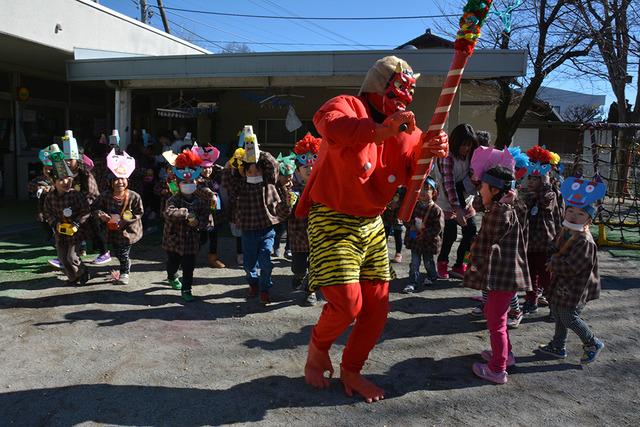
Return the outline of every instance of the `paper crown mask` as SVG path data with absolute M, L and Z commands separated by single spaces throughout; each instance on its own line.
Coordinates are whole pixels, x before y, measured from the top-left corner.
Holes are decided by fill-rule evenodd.
M 109 145 L 113 147 L 119 147 L 120 145 L 120 141 L 119 132 L 116 128 L 112 131 L 112 135 L 109 136 Z
M 41 161 L 44 166 L 52 166 L 52 162 L 50 158 L 50 154 L 62 152 L 57 144 L 53 144 L 40 150 L 38 156 L 40 161 Z
M 135 159 L 123 151 L 122 154 L 117 154 L 115 148 L 110 151 L 107 157 L 107 166 L 110 171 L 114 174 L 116 178 L 129 178 L 133 172 L 135 168 Z
M 292 153 L 287 156 L 284 156 L 280 153 L 276 159 L 279 163 L 279 175 L 284 176 L 291 176 L 295 172 L 296 166 L 295 162 L 296 158 L 296 154 Z
M 561 186 L 560 191 L 566 203 L 567 207 L 572 206 L 585 210 L 593 218 L 595 215 L 595 209 L 592 204 L 601 199 L 606 195 L 606 186 L 597 176 L 590 180 L 582 178 L 570 177 L 566 179 Z
M 63 144 L 63 149 L 65 158 L 69 160 L 80 160 L 80 155 L 77 142 L 74 136 L 72 130 L 66 130 L 65 134 L 62 138 Z
M 311 133 L 307 133 L 302 139 L 297 142 L 294 147 L 294 151 L 296 155 L 296 160 L 298 164 L 304 166 L 308 165 L 312 165 L 317 160 L 318 154 L 320 147 L 321 139 L 314 137 Z
M 251 125 L 245 125 L 243 130 L 244 150 L 245 151 L 243 160 L 247 163 L 256 163 L 260 156 L 260 151 L 257 136 L 253 133 L 253 129 Z
M 191 182 L 197 179 L 200 175 L 202 170 L 201 165 L 202 161 L 198 155 L 192 151 L 185 150 L 185 151 L 176 156 L 174 164 L 173 171 L 179 181 Z
M 525 152 L 529 158 L 528 174 L 534 176 L 543 176 L 548 174 L 551 169 L 551 164 L 553 157 L 551 152 L 540 146 L 535 146 Z
M 52 164 L 52 168 L 50 172 L 51 175 L 55 180 L 68 178 L 73 176 L 73 174 L 65 161 L 64 162 L 65 157 L 64 153 L 60 151 L 55 151 L 57 152 L 53 152 L 48 156 Z
M 516 180 L 520 180 L 524 178 L 528 173 L 529 159 L 526 153 L 522 152 L 521 148 L 517 146 L 513 146 L 508 149 L 515 161 L 515 174 Z
M 191 150 L 202 160 L 201 167 L 210 167 L 216 162 L 220 155 L 219 151 L 215 146 L 209 145 L 200 148 L 195 142 Z
M 515 160 L 509 151 L 510 150 L 499 150 L 494 148 L 479 146 L 474 152 L 470 164 L 471 169 L 473 170 L 473 176 L 474 180 L 479 181 L 483 179 L 485 172 L 497 166 L 503 166 L 513 171 L 515 167 Z

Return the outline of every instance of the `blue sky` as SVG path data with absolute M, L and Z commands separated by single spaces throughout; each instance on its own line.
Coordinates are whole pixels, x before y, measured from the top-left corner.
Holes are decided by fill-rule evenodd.
M 452 25 L 449 34 L 443 34 L 435 28 L 443 27 L 444 18 L 429 18 L 409 20 L 377 21 L 308 21 L 272 20 L 197 14 L 187 12 L 167 10 L 172 32 L 214 52 L 220 52 L 220 47 L 231 41 L 245 43 L 255 52 L 283 51 L 383 49 L 395 47 L 423 33 L 427 28 L 444 37 L 452 38 L 455 29 Z M 265 0 L 163 0 L 165 7 L 243 14 L 318 17 L 369 17 L 459 14 L 463 1 L 394 2 L 387 0 L 325 0 L 319 1 Z M 546 86 L 592 94 L 607 94 L 607 105 L 614 100 L 608 82 L 570 77 L 561 72 L 555 72 L 545 82 Z M 140 19 L 140 13 L 133 0 L 100 0 L 100 4 L 132 17 Z M 150 22 L 154 26 L 162 29 L 162 23 L 156 8 L 151 8 L 155 12 Z M 634 72 L 634 82 L 627 90 L 628 96 L 633 102 L 638 76 Z M 146 0 L 149 5 L 157 6 L 156 0 Z M 442 11 L 438 5 L 444 5 Z

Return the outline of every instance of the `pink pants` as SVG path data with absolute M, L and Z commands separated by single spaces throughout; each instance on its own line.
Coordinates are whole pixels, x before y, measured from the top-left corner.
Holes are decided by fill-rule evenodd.
M 507 361 L 508 355 L 512 348 L 510 342 L 507 327 L 507 319 L 510 308 L 510 301 L 517 292 L 511 291 L 489 291 L 487 299 L 484 307 L 484 311 L 488 329 L 490 334 L 490 340 L 492 352 L 492 358 L 488 364 L 489 369 L 494 372 L 502 372 L 506 370 Z

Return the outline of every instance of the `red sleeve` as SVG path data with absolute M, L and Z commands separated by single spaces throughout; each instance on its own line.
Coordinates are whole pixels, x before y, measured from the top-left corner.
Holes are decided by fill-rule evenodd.
M 315 126 L 319 133 L 329 144 L 348 145 L 366 144 L 374 141 L 375 130 L 377 126 L 375 122 L 368 117 L 362 118 L 358 118 L 358 110 L 365 109 L 357 98 L 346 96 L 338 96 L 326 102 L 315 114 L 313 120 Z

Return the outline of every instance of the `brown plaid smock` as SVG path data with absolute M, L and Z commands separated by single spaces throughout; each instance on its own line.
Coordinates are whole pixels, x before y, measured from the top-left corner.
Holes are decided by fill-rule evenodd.
M 212 174 L 209 178 L 205 178 L 201 176 L 198 180 L 198 186 L 210 189 L 214 193 L 220 196 L 221 184 L 221 173 L 222 167 L 218 165 L 213 165 L 213 170 Z M 223 222 L 225 217 L 225 206 L 223 205 L 221 210 L 215 209 L 212 205 L 211 213 L 209 221 L 209 227 L 213 227 Z
M 406 188 L 402 187 L 399 187 L 394 195 L 392 199 L 386 207 L 381 216 L 385 227 L 391 227 L 395 226 L 398 222 L 397 215 L 402 201 L 406 192 Z
M 583 305 L 588 301 L 599 298 L 601 286 L 598 270 L 597 247 L 590 232 L 575 232 L 562 229 L 559 234 L 559 239 L 556 244 L 552 245 L 552 256 L 550 262 L 551 274 L 550 297 L 550 303 L 556 306 L 570 309 Z M 573 233 L 575 239 L 568 249 L 558 252 L 558 248 L 562 248 Z
M 95 159 L 94 162 L 94 166 L 91 171 L 93 174 L 97 184 L 98 188 L 101 193 L 111 189 L 110 183 L 107 177 L 108 177 L 109 171 L 106 164 L 106 159 Z
M 199 188 L 193 195 L 191 199 L 187 199 L 180 193 L 168 199 L 163 215 L 165 220 L 162 245 L 163 249 L 169 252 L 174 252 L 180 255 L 194 255 L 198 253 L 200 246 L 200 235 L 201 231 L 206 230 L 210 213 L 210 206 L 213 193 L 209 190 L 205 188 Z M 188 224 L 187 218 L 190 213 L 194 213 L 198 221 L 198 225 L 193 227 Z
M 120 219 L 121 228 L 117 231 L 110 231 L 107 226 L 106 238 L 107 242 L 117 246 L 126 246 L 131 245 L 139 241 L 143 235 L 142 218 L 144 212 L 141 198 L 139 194 L 129 189 L 128 192 L 127 208 L 123 209 L 122 201 L 118 201 L 114 199 L 111 191 L 104 192 L 100 196 L 92 205 L 92 211 L 94 216 L 100 221 L 99 216 L 100 213 L 105 213 L 109 215 L 114 214 L 120 215 L 123 210 L 129 210 L 134 217 L 130 220 Z
M 81 192 L 87 200 L 88 204 L 91 205 L 97 198 L 101 194 L 94 176 L 92 172 L 88 170 L 85 166 L 81 164 L 78 169 L 77 173 L 73 180 L 73 186 L 75 190 Z
M 46 198 L 44 205 L 43 215 L 44 219 L 50 226 L 54 228 L 54 233 L 56 238 L 56 242 L 63 240 L 69 242 L 78 242 L 84 239 L 86 235 L 85 224 L 89 218 L 91 213 L 89 204 L 85 196 L 80 192 L 72 190 L 62 194 L 55 190 L 51 191 Z M 58 233 L 56 228 L 59 223 L 69 223 L 76 224 L 79 229 L 73 236 L 68 236 Z M 65 217 L 63 211 L 67 208 L 71 210 L 71 217 Z
M 298 202 L 296 202 L 288 219 L 288 228 L 289 246 L 292 252 L 309 252 L 308 231 L 308 217 L 296 217 L 295 212 Z M 296 180 L 294 175 L 294 183 L 292 189 L 292 191 L 296 193 L 299 199 L 304 190 L 304 184 Z
M 258 164 L 263 172 L 263 182 L 259 184 L 249 184 L 243 176 L 235 169 L 229 167 L 223 170 L 223 183 L 227 188 L 231 197 L 236 196 L 236 214 L 235 223 L 241 230 L 257 230 L 267 228 L 286 220 L 291 212 L 291 208 L 288 203 L 286 192 L 276 181 L 276 171 L 278 167 L 278 163 L 272 155 L 266 152 L 262 152 Z
M 404 242 L 407 249 L 423 254 L 437 255 L 440 251 L 442 244 L 444 225 L 444 215 L 442 209 L 433 201 L 429 204 L 422 202 L 418 202 L 412 214 L 411 221 L 406 224 L 407 230 Z M 422 228 L 418 231 L 415 221 L 416 217 L 422 219 Z M 413 232 L 417 233 L 416 238 L 412 238 Z
M 168 200 L 173 196 L 170 190 L 168 185 L 169 181 L 167 180 L 163 180 L 155 183 L 154 185 L 153 192 L 159 197 L 160 201 L 160 212 L 164 212 L 166 208 L 166 204 Z
M 557 233 L 555 217 L 554 212 L 557 208 L 557 195 L 550 186 L 545 184 L 539 191 L 534 193 L 528 192 L 524 193 L 523 199 L 526 204 L 528 211 L 528 230 L 527 253 L 547 253 L 550 244 L 553 240 Z
M 32 197 L 38 198 L 37 209 L 37 213 L 36 217 L 38 222 L 45 222 L 43 214 L 44 206 L 44 202 L 50 191 L 55 191 L 53 182 L 45 175 L 41 175 L 28 182 L 27 190 Z M 42 191 L 38 197 L 38 191 L 42 188 Z
M 463 283 L 465 287 L 482 290 L 512 291 L 523 290 L 531 290 L 531 285 L 522 230 L 515 207 L 511 204 L 493 202 L 489 209 L 485 210 L 479 232 L 471 246 L 470 253 L 470 262 L 465 274 Z

